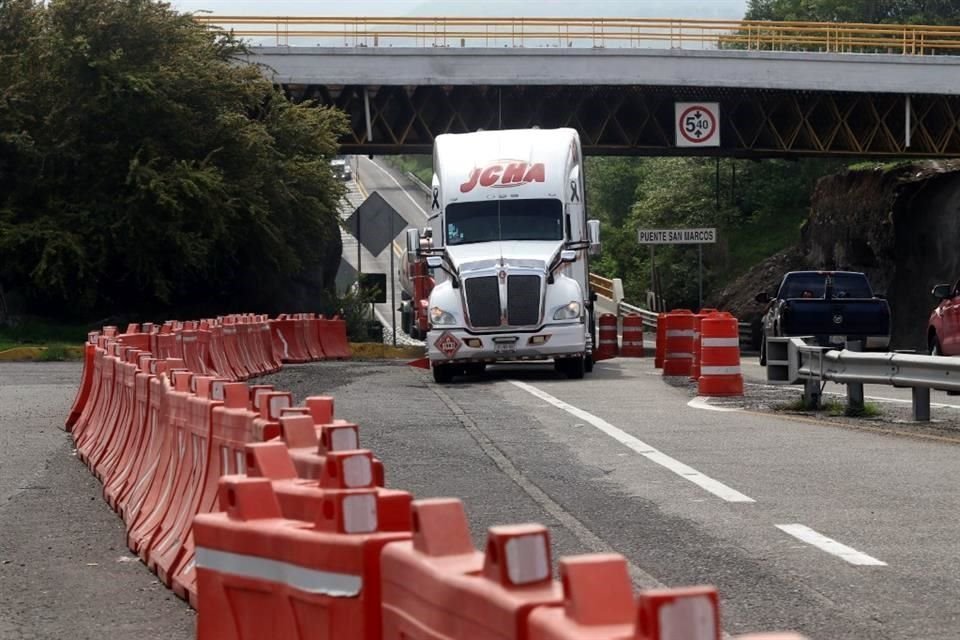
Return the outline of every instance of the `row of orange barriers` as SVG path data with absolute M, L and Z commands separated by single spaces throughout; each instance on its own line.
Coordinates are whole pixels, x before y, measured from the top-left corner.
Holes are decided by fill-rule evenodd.
M 276 322 L 257 317 L 224 319 L 201 326 L 130 327 L 121 335 L 113 327 L 91 335 L 83 383 L 68 423 L 80 456 L 104 483 L 104 496 L 126 522 L 129 546 L 162 580 L 197 609 L 198 640 L 260 638 L 389 640 L 573 640 L 719 640 L 722 634 L 717 590 L 708 586 L 633 592 L 624 556 L 596 553 L 559 560 L 559 581 L 554 578 L 549 530 L 537 524 L 490 527 L 484 552 L 474 549 L 464 507 L 457 499 L 414 500 L 410 492 L 386 488 L 384 466 L 369 449 L 361 448 L 359 426 L 335 417 L 333 398 L 317 395 L 294 407 L 291 394 L 260 384 L 244 384 L 210 366 L 222 356 L 233 368 L 265 372 L 279 366 L 265 327 L 276 337 Z M 186 358 L 189 331 L 209 331 L 206 350 Z M 295 323 L 279 325 L 289 346 L 298 330 Z M 794 640 L 793 633 L 741 637 Z M 174 354 L 159 357 L 161 343 Z M 252 325 L 229 333 L 223 327 Z M 226 336 L 238 337 L 228 350 Z
M 655 362 L 655 368 L 661 368 L 664 376 L 681 376 L 697 382 L 699 396 L 742 396 L 745 391 L 740 364 L 739 325 L 736 317 L 729 313 L 710 309 L 703 309 L 696 314 L 686 308 L 658 314 Z
M 268 385 L 247 386 L 236 382 L 280 370 L 283 361 L 326 358 L 325 344 L 336 358 L 350 356 L 344 322 L 305 315 L 269 320 L 266 316 L 236 315 L 211 320 L 128 326 L 122 334 L 113 326 L 90 334 L 85 349 L 84 374 L 65 427 L 73 434 L 78 455 L 102 482 L 104 497 L 126 522 L 129 546 L 164 582 L 181 596 L 196 601 L 192 521 L 196 514 L 217 510 L 217 480 L 226 473 L 242 472 L 246 465 L 243 446 L 246 442 L 267 440 L 279 434 L 278 417 L 292 405 L 292 394 L 276 392 Z M 293 346 L 289 353 L 274 350 L 275 339 Z
M 645 356 L 645 352 L 643 336 L 643 320 L 641 316 L 636 314 L 628 314 L 622 317 L 622 347 L 618 338 L 618 317 L 613 314 L 602 314 L 598 320 L 598 345 L 594 352 L 594 360 L 599 361 L 619 357 L 641 358 Z

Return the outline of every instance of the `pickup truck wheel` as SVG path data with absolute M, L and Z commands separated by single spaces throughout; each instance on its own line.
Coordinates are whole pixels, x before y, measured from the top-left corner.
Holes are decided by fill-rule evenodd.
M 939 341 L 936 335 L 931 336 L 929 343 L 929 354 L 935 356 L 942 355 L 942 352 Z
M 764 335 L 760 341 L 760 345 L 759 360 L 760 366 L 766 366 L 767 359 L 766 356 L 766 339 Z
M 437 384 L 446 384 L 452 381 L 454 374 L 454 370 L 452 365 L 434 365 L 432 368 L 434 380 Z

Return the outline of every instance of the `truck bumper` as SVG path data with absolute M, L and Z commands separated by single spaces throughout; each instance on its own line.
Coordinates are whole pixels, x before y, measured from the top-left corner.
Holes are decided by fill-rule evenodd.
M 428 332 L 426 340 L 427 355 L 432 364 L 483 362 L 488 363 L 510 361 L 535 360 L 584 355 L 587 351 L 585 326 L 578 323 L 565 325 L 549 325 L 534 333 L 521 333 L 473 334 L 461 329 L 433 329 Z
M 815 337 L 815 342 L 822 346 L 838 349 L 844 349 L 849 342 L 861 342 L 863 351 L 884 351 L 888 349 L 890 344 L 890 336 L 839 335 L 835 336 L 820 335 Z

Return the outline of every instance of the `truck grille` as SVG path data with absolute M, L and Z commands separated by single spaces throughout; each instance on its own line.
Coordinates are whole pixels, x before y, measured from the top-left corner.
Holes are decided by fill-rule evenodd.
M 538 324 L 540 319 L 540 289 L 541 277 L 533 275 L 510 275 L 508 279 L 508 304 L 507 308 L 508 322 L 511 326 L 528 326 Z
M 500 327 L 501 308 L 498 279 L 494 276 L 470 278 L 464 281 L 470 324 L 475 327 Z

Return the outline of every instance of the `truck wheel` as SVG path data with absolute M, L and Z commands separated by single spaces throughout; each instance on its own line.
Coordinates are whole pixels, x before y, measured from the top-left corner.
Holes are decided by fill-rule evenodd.
M 594 362 L 592 354 L 585 355 L 584 369 L 586 373 L 592 373 L 594 369 Z
M 566 375 L 570 379 L 583 379 L 585 374 L 585 356 L 577 356 L 579 357 L 565 358 L 557 361 L 557 369 Z
M 759 360 L 760 366 L 766 366 L 767 359 L 766 356 L 766 339 L 764 335 L 760 341 L 760 347 Z
M 435 365 L 432 367 L 434 379 L 437 384 L 446 384 L 452 381 L 454 373 L 452 365 Z

